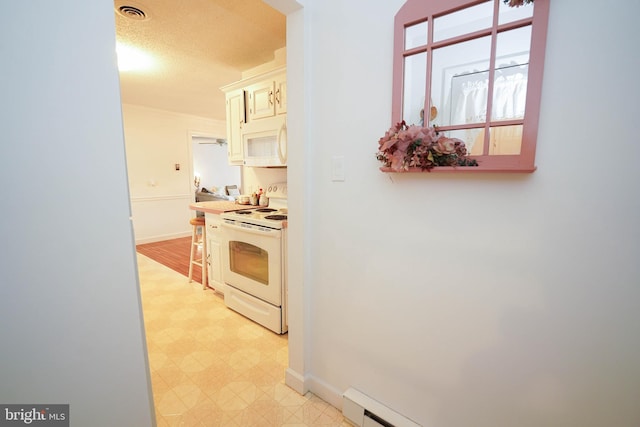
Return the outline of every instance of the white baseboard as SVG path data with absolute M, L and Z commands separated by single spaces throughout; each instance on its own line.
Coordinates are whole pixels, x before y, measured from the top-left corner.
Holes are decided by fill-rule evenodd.
M 342 399 L 343 392 L 338 390 L 334 387 L 319 379 L 313 376 L 308 376 L 306 382 L 310 391 L 314 394 L 322 399 L 341 411 L 343 403 L 343 397 Z
M 304 376 L 288 367 L 285 372 L 285 384 L 300 394 L 303 395 L 310 391 L 311 392 L 325 401 L 338 409 L 342 409 L 342 392 L 313 376 Z
M 306 394 L 309 390 L 306 384 L 306 381 L 304 376 L 295 371 L 288 367 L 285 372 L 285 384 L 291 388 L 295 391 L 302 395 Z

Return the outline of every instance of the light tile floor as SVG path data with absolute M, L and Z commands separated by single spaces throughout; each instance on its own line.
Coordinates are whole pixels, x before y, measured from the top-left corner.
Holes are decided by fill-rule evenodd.
M 283 426 L 292 427 L 315 426 L 350 426 L 339 410 L 310 393 L 302 396 L 284 384 L 284 372 L 288 364 L 287 335 L 277 335 L 227 308 L 221 296 L 210 289 L 204 292 L 198 283 L 189 283 L 186 277 L 138 253 L 138 264 L 145 326 L 157 423 L 158 427 L 173 426 L 197 427 L 202 426 Z

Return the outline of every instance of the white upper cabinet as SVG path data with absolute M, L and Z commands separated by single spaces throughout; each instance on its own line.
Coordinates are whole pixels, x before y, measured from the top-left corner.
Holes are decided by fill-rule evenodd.
M 251 85 L 246 88 L 248 104 L 248 113 L 249 121 L 258 120 L 258 119 L 272 117 L 278 114 L 282 114 L 286 113 L 286 73 L 282 74 Z
M 249 116 L 249 121 L 251 121 L 262 118 L 271 117 L 275 115 L 275 84 L 273 80 L 265 81 L 247 87 L 248 110 Z
M 269 130 L 277 132 L 277 139 L 281 140 L 287 137 L 283 134 L 287 129 L 282 123 L 286 123 L 287 97 L 286 71 L 283 66 L 271 71 L 242 80 L 221 88 L 226 95 L 226 107 L 228 151 L 228 160 L 230 165 L 244 165 L 245 156 L 243 139 L 246 134 Z M 268 127 L 276 126 L 272 129 Z
M 226 125 L 227 129 L 228 151 L 228 158 L 229 164 L 236 165 L 243 165 L 243 151 L 242 130 L 245 120 L 245 92 L 241 89 L 237 89 L 226 94 L 226 114 L 227 120 Z

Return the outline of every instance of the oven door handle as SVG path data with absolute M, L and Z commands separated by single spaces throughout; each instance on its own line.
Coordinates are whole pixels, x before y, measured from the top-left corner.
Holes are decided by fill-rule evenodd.
M 224 222 L 222 224 L 222 228 L 227 228 L 238 231 L 251 234 L 258 235 L 262 237 L 266 237 L 279 238 L 282 231 L 273 229 L 272 231 L 264 232 L 266 231 L 261 231 L 251 228 L 234 225 Z

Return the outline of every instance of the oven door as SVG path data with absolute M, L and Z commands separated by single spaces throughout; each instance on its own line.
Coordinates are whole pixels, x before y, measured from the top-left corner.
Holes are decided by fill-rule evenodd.
M 225 221 L 222 225 L 224 240 L 222 251 L 223 255 L 223 279 L 229 285 L 276 306 L 282 306 L 282 262 L 281 230 L 270 229 L 250 225 L 235 221 Z

